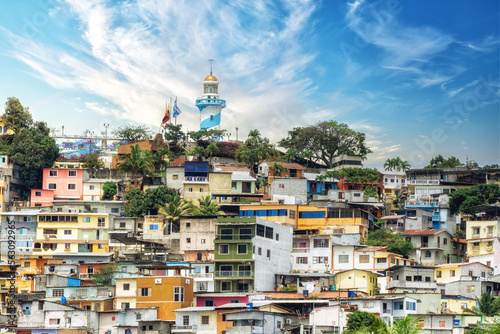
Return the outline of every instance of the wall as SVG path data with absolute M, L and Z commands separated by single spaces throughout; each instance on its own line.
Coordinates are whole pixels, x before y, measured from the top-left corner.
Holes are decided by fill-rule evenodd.
M 307 203 L 307 179 L 287 178 L 280 178 L 274 180 L 269 186 L 269 192 L 273 201 L 278 201 L 283 200 L 283 204 L 298 204 L 298 199 L 303 204 Z
M 232 185 L 231 177 L 232 173 L 228 172 L 210 172 L 209 175 L 209 184 L 210 192 L 211 194 L 222 193 L 226 194 L 231 193 L 231 183 Z

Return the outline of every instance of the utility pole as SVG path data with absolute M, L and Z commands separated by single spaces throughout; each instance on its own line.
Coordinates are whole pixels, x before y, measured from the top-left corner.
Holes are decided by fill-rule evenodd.
M 103 143 L 101 149 L 102 150 L 107 151 L 107 141 L 108 133 L 108 129 L 110 125 L 109 123 L 104 123 L 103 125 L 105 129 L 105 140 L 104 138 Z

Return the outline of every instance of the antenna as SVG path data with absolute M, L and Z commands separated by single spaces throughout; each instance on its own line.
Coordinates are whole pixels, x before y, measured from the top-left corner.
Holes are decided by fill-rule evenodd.
M 209 59 L 210 65 L 210 75 L 212 75 L 212 66 L 214 59 Z

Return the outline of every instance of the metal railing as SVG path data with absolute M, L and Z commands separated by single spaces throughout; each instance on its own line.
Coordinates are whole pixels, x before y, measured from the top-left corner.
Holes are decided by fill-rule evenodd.
M 253 272 L 251 271 L 244 270 L 240 271 L 217 271 L 213 274 L 215 274 L 215 277 L 253 277 Z

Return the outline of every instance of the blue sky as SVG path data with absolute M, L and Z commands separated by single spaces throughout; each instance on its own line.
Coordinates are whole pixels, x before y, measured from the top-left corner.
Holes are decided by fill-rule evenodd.
M 239 139 L 244 139 L 250 130 L 257 128 L 274 142 L 284 137 L 289 129 L 332 119 L 366 133 L 368 144 L 374 152 L 365 163 L 370 167 L 381 167 L 385 159 L 399 156 L 417 167 L 424 166 L 434 155 L 457 156 L 464 162 L 467 157 L 481 164 L 500 163 L 499 58 L 499 1 L 377 1 L 237 0 L 177 1 L 131 0 L 126 1 L 72 0 L 0 1 L 0 100 L 15 96 L 28 106 L 36 119 L 45 121 L 60 133 L 63 125 L 67 134 L 81 135 L 86 129 L 99 133 L 104 132 L 104 124 L 111 124 L 109 131 L 123 124 L 143 124 L 157 130 L 162 118 L 166 101 L 177 95 L 182 114 L 178 119 L 185 130 L 199 130 L 199 114 L 194 102 L 202 93 L 202 81 L 209 71 L 209 59 L 214 58 L 214 74 L 220 81 L 220 96 L 228 101 L 223 112 L 222 125 L 235 140 L 235 128 L 239 127 Z

